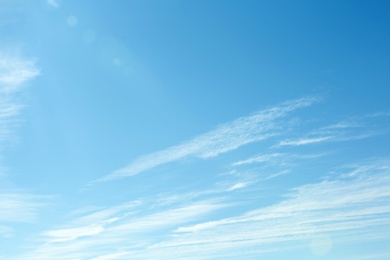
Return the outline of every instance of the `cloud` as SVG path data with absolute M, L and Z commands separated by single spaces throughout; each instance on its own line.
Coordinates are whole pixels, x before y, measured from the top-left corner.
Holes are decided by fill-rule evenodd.
M 155 194 L 142 186 L 142 196 L 153 193 L 151 197 L 107 207 L 85 206 L 66 215 L 66 223 L 40 232 L 35 241 L 27 241 L 33 249 L 25 254 L 13 257 L 13 259 L 106 259 L 225 259 L 253 258 L 270 251 L 291 250 L 304 247 L 315 255 L 323 256 L 332 251 L 332 247 L 349 240 L 389 239 L 388 227 L 390 223 L 390 193 L 388 189 L 390 182 L 390 160 L 370 160 L 342 168 L 336 173 L 332 170 L 328 176 L 320 176 L 324 171 L 322 162 L 316 161 L 331 153 L 324 151 L 307 153 L 271 152 L 250 156 L 254 149 L 243 150 L 244 159 L 236 158 L 232 161 L 223 160 L 225 173 L 209 172 L 203 167 L 204 174 L 212 177 L 200 180 L 196 185 L 188 184 L 164 187 Z M 103 181 L 138 174 L 163 164 L 187 158 L 208 159 L 233 150 L 252 142 L 256 142 L 275 135 L 290 133 L 281 129 L 286 123 L 286 117 L 296 109 L 316 103 L 316 97 L 290 101 L 233 121 L 218 127 L 212 131 L 170 148 L 140 157 L 131 164 L 99 180 Z M 328 141 L 314 139 L 329 136 L 330 140 L 339 140 L 347 138 L 357 138 L 358 134 L 367 133 L 364 122 L 344 122 L 317 128 L 302 137 L 278 139 L 279 143 L 290 141 L 290 146 L 295 146 L 318 142 Z M 277 183 L 277 190 L 272 182 L 264 182 L 289 173 L 288 179 Z M 311 183 L 303 184 L 307 179 L 300 177 L 308 173 Z M 139 186 L 137 178 L 130 185 Z M 225 209 L 231 207 L 230 212 Z
M 257 163 L 261 163 L 268 162 L 273 160 L 277 157 L 283 156 L 283 154 L 279 153 L 274 153 L 270 154 L 261 155 L 253 157 L 252 157 L 248 159 L 239 161 L 232 164 L 232 166 L 237 166 L 251 164 Z
M 331 136 L 325 136 L 323 137 L 307 138 L 288 140 L 286 140 L 279 142 L 278 146 L 297 146 L 310 144 L 317 143 L 329 140 L 335 137 Z
M 35 65 L 35 61 L 23 58 L 17 55 L 3 52 L 0 52 L 0 153 L 3 152 L 5 144 L 9 142 L 12 136 L 12 128 L 17 124 L 20 113 L 23 106 L 19 101 L 18 96 L 21 92 L 24 85 L 39 75 L 40 73 Z M 9 237 L 18 231 L 16 224 L 33 222 L 37 219 L 38 211 L 40 208 L 47 204 L 47 197 L 30 194 L 12 190 L 7 190 L 3 189 L 0 193 L 0 222 L 8 224 L 6 225 L 0 225 L 0 236 Z M 0 171 L 3 171 L 3 166 L 0 165 Z
M 54 259 L 60 257 L 71 259 L 200 259 L 214 259 L 258 256 L 270 251 L 293 250 L 304 248 L 316 255 L 322 256 L 332 251 L 332 246 L 349 241 L 363 241 L 375 239 L 389 239 L 388 227 L 390 223 L 390 192 L 388 188 L 390 184 L 390 159 L 381 160 L 371 160 L 348 166 L 332 177 L 316 183 L 302 185 L 292 189 L 280 201 L 268 206 L 260 207 L 226 218 L 218 218 L 218 214 L 214 214 L 217 218 L 212 221 L 200 221 L 211 214 L 226 207 L 229 203 L 213 200 L 204 200 L 173 208 L 167 208 L 146 214 L 139 215 L 132 210 L 140 204 L 130 203 L 111 207 L 81 216 L 71 222 L 73 226 L 43 232 L 44 244 L 24 255 L 13 259 L 30 259 L 39 258 Z M 112 218 L 116 220 L 111 222 L 105 221 Z
M 39 75 L 39 70 L 35 67 L 35 63 L 34 61 L 21 58 L 0 53 L 0 142 L 4 141 L 11 136 L 11 129 L 15 122 L 16 118 L 20 113 L 22 106 L 17 100 L 17 94 L 21 91 L 21 87 L 27 82 Z
M 222 125 L 214 130 L 183 143 L 158 152 L 153 153 L 140 157 L 127 167 L 117 170 L 110 174 L 94 182 L 107 181 L 128 176 L 132 176 L 151 169 L 160 165 L 179 160 L 183 158 L 191 156 L 205 159 L 217 156 L 220 154 L 228 152 L 250 143 L 260 141 L 268 138 L 277 135 L 282 123 L 276 121 L 289 113 L 297 109 L 309 106 L 318 101 L 320 98 L 312 97 L 308 97 L 289 101 L 281 104 L 258 112 L 246 117 L 239 118 L 229 123 Z
M 77 218 L 73 219 L 70 225 L 74 226 L 74 225 L 78 226 L 79 225 L 81 226 L 90 224 L 91 223 L 99 224 L 104 223 L 112 222 L 112 220 L 117 218 L 120 216 L 117 214 L 124 214 L 130 210 L 132 210 L 142 205 L 142 202 L 137 200 L 132 202 L 126 203 L 121 204 L 116 206 L 108 207 L 99 210 L 95 210 L 87 214 L 80 216 Z
M 30 194 L 17 193 L 8 193 L 0 193 L 0 222 L 30 222 L 36 219 L 37 213 L 37 209 L 45 205 L 43 202 L 45 199 L 44 197 Z
M 249 185 L 247 184 L 249 183 L 240 182 L 238 183 L 237 183 L 232 186 L 227 190 L 230 191 L 231 191 L 244 188 Z
M 380 120 L 380 117 L 388 117 L 389 113 L 374 113 L 376 114 L 371 114 L 359 116 L 355 116 L 347 120 L 315 129 L 306 134 L 302 137 L 285 139 L 278 142 L 273 148 L 276 148 L 284 146 L 300 146 L 328 142 L 340 142 L 347 141 L 364 139 L 387 133 L 389 129 L 387 125 Z M 374 123 L 369 121 L 375 119 Z
M 247 159 L 238 161 L 231 164 L 232 167 L 249 166 L 255 164 L 259 164 L 273 166 L 290 166 L 294 163 L 296 163 L 299 161 L 304 161 L 309 159 L 313 159 L 322 157 L 326 155 L 326 153 L 303 154 L 285 153 L 271 153 L 269 154 L 263 154 L 254 156 Z
M 196 252 L 207 252 L 207 256 L 214 259 L 220 257 L 229 252 L 228 256 L 239 255 L 245 250 L 256 250 L 251 253 L 257 254 L 270 248 L 284 251 L 286 243 L 304 243 L 308 239 L 307 247 L 312 247 L 313 253 L 318 254 L 326 254 L 331 248 L 332 244 L 348 240 L 360 240 L 390 237 L 387 228 L 390 223 L 390 192 L 388 188 L 390 181 L 389 173 L 390 165 L 389 160 L 373 162 L 369 165 L 359 166 L 359 175 L 352 178 L 342 177 L 313 184 L 304 185 L 294 189 L 285 200 L 271 206 L 247 212 L 241 216 L 206 222 L 190 226 L 179 227 L 176 231 L 178 235 L 167 241 L 155 245 L 139 252 L 127 252 L 127 257 L 136 257 L 141 255 L 152 258 L 158 255 L 163 258 L 168 256 L 170 252 L 175 251 L 177 258 L 190 256 L 195 254 L 200 257 Z M 326 241 L 325 245 L 320 241 Z
M 87 209 L 81 209 L 70 214 L 71 216 L 76 214 L 77 217 L 73 218 L 65 227 L 58 229 L 50 230 L 43 233 L 43 237 L 49 237 L 49 241 L 52 243 L 64 242 L 66 241 L 75 240 L 81 237 L 93 236 L 101 233 L 105 230 L 107 226 L 112 225 L 112 223 L 117 222 L 127 217 L 130 211 L 142 204 L 138 201 L 128 203 L 124 203 L 120 205 L 109 207 L 102 209 L 89 211 L 88 209 L 86 215 L 81 213 Z
M 55 259 L 59 257 L 66 259 L 90 259 L 97 257 L 96 259 L 113 259 L 122 255 L 116 253 L 116 248 L 136 248 L 145 247 L 162 238 L 166 230 L 169 230 L 181 224 L 189 223 L 226 206 L 216 201 L 208 201 L 204 200 L 189 204 L 185 206 L 162 210 L 157 212 L 138 216 L 132 214 L 116 215 L 118 221 L 103 224 L 99 221 L 93 222 L 86 226 L 72 227 L 51 230 L 44 232 L 39 240 L 44 240 L 44 244 L 37 247 L 29 253 L 15 257 L 14 259 Z M 150 236 L 151 232 L 155 235 Z
M 135 219 L 111 228 L 110 231 L 117 231 L 125 233 L 143 233 L 154 230 L 169 226 L 174 226 L 179 223 L 183 223 L 188 222 L 197 217 L 211 212 L 221 208 L 225 206 L 225 205 L 217 203 L 210 201 L 203 201 L 190 204 L 190 205 L 161 212 L 155 213 L 139 219 Z
M 80 237 L 96 235 L 102 232 L 104 229 L 102 225 L 90 225 L 86 226 L 74 228 L 53 230 L 44 233 L 44 236 L 47 236 L 55 238 L 52 242 L 61 242 L 76 239 Z
M 25 82 L 29 81 L 39 75 L 39 71 L 36 67 L 34 61 L 20 58 L 16 57 L 8 56 L 5 54 L 0 54 L 0 92 L 3 94 L 17 91 L 20 86 Z
M 352 174 L 341 174 L 341 179 L 329 180 L 320 183 L 304 185 L 294 189 L 287 199 L 275 205 L 261 209 L 249 212 L 240 217 L 226 219 L 198 224 L 193 226 L 179 228 L 176 232 L 193 232 L 223 226 L 227 226 L 256 221 L 260 221 L 262 225 L 267 221 L 282 220 L 287 222 L 298 216 L 306 223 L 320 223 L 326 221 L 333 221 L 337 222 L 348 221 L 348 218 L 355 215 L 353 220 L 381 213 L 390 214 L 390 208 L 388 208 L 390 201 L 390 191 L 386 188 L 390 183 L 390 160 L 383 160 L 367 165 L 361 165 L 351 171 Z M 355 177 L 345 179 L 345 176 Z

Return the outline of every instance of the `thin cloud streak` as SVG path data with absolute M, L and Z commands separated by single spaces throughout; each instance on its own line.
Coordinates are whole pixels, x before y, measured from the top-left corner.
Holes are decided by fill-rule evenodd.
M 329 140 L 335 137 L 331 136 L 326 136 L 324 137 L 306 138 L 290 140 L 287 140 L 279 142 L 278 146 L 297 146 L 310 144 L 317 143 Z
M 195 254 L 197 258 L 216 259 L 239 256 L 243 250 L 249 252 L 248 257 L 258 256 L 270 250 L 274 251 L 310 247 L 310 241 L 325 235 L 335 244 L 356 239 L 360 241 L 389 238 L 390 212 L 390 160 L 384 159 L 365 162 L 348 166 L 349 170 L 344 170 L 335 177 L 317 183 L 302 185 L 291 190 L 282 201 L 266 207 L 255 209 L 234 217 L 205 222 L 195 222 L 205 216 L 229 205 L 224 202 L 212 201 L 199 201 L 186 206 L 166 209 L 142 216 L 127 215 L 117 209 L 105 209 L 109 214 L 104 213 L 88 225 L 48 231 L 43 233 L 46 243 L 27 254 L 13 259 L 56 258 L 60 256 L 65 258 L 112 259 L 136 259 L 140 258 L 157 259 L 191 259 Z M 117 218 L 111 223 L 102 221 L 108 218 Z M 86 220 L 90 214 L 78 218 Z M 204 256 L 201 252 L 207 252 Z
M 0 222 L 30 222 L 36 219 L 37 215 L 37 209 L 45 205 L 42 201 L 44 201 L 44 197 L 40 196 L 28 194 L 14 193 L 0 193 L 0 209 L 1 207 L 0 216 Z
M 20 113 L 23 106 L 17 101 L 16 97 L 25 83 L 31 80 L 40 74 L 39 70 L 36 67 L 34 61 L 10 56 L 0 52 L 0 142 L 6 141 L 11 135 L 11 129 L 13 125 L 15 125 L 16 118 Z
M 43 233 L 44 244 L 36 248 L 29 253 L 20 256 L 13 259 L 57 259 L 61 257 L 65 259 L 90 259 L 94 257 L 98 258 L 104 255 L 119 256 L 115 252 L 117 248 L 132 248 L 137 249 L 149 246 L 163 237 L 165 232 L 160 235 L 150 236 L 150 232 L 169 230 L 181 224 L 189 223 L 226 206 L 216 201 L 201 201 L 177 208 L 163 210 L 158 212 L 137 217 L 131 215 L 120 218 L 117 222 L 99 226 L 97 223 L 91 223 L 87 226 L 62 229 L 50 230 Z
M 320 218 L 311 219 L 310 222 L 320 222 L 321 219 L 329 218 L 329 214 L 325 214 L 321 217 L 319 213 L 324 210 L 353 209 L 364 209 L 365 212 L 378 206 L 372 202 L 378 202 L 384 212 L 382 213 L 390 213 L 390 208 L 386 207 L 389 204 L 390 192 L 387 188 L 390 183 L 389 171 L 390 167 L 390 161 L 386 161 L 360 166 L 347 175 L 343 174 L 341 176 L 355 177 L 348 179 L 343 178 L 330 181 L 326 181 L 316 184 L 309 184 L 294 189 L 293 193 L 289 195 L 290 198 L 273 206 L 250 212 L 241 217 L 235 218 L 230 218 L 212 222 L 208 222 L 189 227 L 183 227 L 176 230 L 179 232 L 192 232 L 221 226 L 253 221 L 260 221 L 278 219 L 304 213 L 312 214 L 316 213 Z M 351 212 L 348 210 L 340 214 L 345 216 Z M 334 214 L 339 214 L 339 211 L 333 211 Z M 340 216 L 334 218 L 335 222 Z
M 4 53 L 0 53 L 0 137 L 1 153 L 5 143 L 7 143 L 12 135 L 12 128 L 16 123 L 18 117 L 23 106 L 17 101 L 17 96 L 20 92 L 24 84 L 39 75 L 39 71 L 36 67 L 34 61 L 10 55 Z M 34 195 L 10 191 L 8 192 L 4 190 L 0 194 L 0 221 L 5 222 L 29 222 L 34 220 L 37 214 L 37 209 L 43 205 L 37 201 L 42 201 L 42 197 Z
M 348 179 L 343 178 L 314 184 L 304 185 L 294 190 L 288 199 L 269 207 L 249 212 L 239 217 L 230 218 L 198 224 L 191 226 L 177 228 L 176 232 L 184 234 L 177 236 L 170 241 L 158 244 L 142 253 L 150 253 L 154 252 L 167 255 L 169 251 L 182 252 L 183 256 L 189 255 L 195 248 L 216 253 L 209 258 L 220 256 L 222 248 L 233 248 L 237 246 L 237 251 L 254 245 L 279 244 L 288 241 L 301 241 L 316 234 L 329 233 L 334 240 L 352 239 L 347 235 L 360 232 L 359 240 L 370 239 L 374 231 L 383 236 L 382 230 L 390 225 L 390 193 L 388 189 L 390 183 L 389 160 L 374 162 L 369 165 L 359 167 L 359 176 Z M 135 256 L 130 251 L 127 256 Z
M 260 155 L 258 156 L 252 157 L 248 159 L 239 161 L 232 164 L 232 166 L 237 166 L 251 164 L 258 163 L 262 163 L 271 161 L 278 157 L 282 156 L 284 154 L 278 153 L 273 153 L 271 154 Z
M 40 74 L 39 70 L 35 67 L 35 62 L 31 60 L 22 59 L 8 56 L 4 54 L 0 54 L 0 93 L 8 93 L 16 91 L 22 84 L 34 78 Z
M 73 228 L 66 229 L 52 230 L 44 233 L 44 237 L 45 236 L 56 238 L 51 242 L 61 242 L 70 240 L 74 240 L 80 237 L 82 237 L 96 235 L 102 232 L 104 229 L 102 225 L 88 225 L 88 226 Z
M 18 97 L 22 90 L 24 85 L 36 77 L 40 74 L 39 70 L 35 67 L 35 61 L 19 57 L 8 53 L 0 52 L 0 157 L 6 144 L 11 142 L 13 135 L 13 127 L 18 124 L 18 118 L 24 105 L 19 102 Z M 48 197 L 44 197 L 13 190 L 7 190 L 3 189 L 0 193 L 0 223 L 6 223 L 6 225 L 0 225 L 0 236 L 6 237 L 10 237 L 18 233 L 18 224 L 23 223 L 30 223 L 36 220 L 38 216 L 38 211 L 47 204 Z M 0 169 L 3 167 L 0 164 Z M 2 177 L 8 177 L 5 175 Z
M 382 124 L 373 126 L 368 120 L 374 118 L 383 117 L 387 117 L 390 115 L 387 113 L 376 113 L 372 114 L 360 116 L 356 116 L 350 119 L 334 124 L 318 128 L 310 132 L 302 137 L 296 138 L 292 138 L 280 141 L 275 145 L 271 148 L 277 148 L 285 146 L 300 146 L 320 143 L 327 142 L 340 142 L 347 141 L 364 139 L 387 133 L 389 130 L 387 124 L 381 125 Z M 376 124 L 384 122 L 376 121 Z
M 204 159 L 218 156 L 220 154 L 228 152 L 250 143 L 260 141 L 271 137 L 277 135 L 282 123 L 276 121 L 297 109 L 309 106 L 319 101 L 319 98 L 313 97 L 308 97 L 289 101 L 273 107 L 257 112 L 250 116 L 240 118 L 219 127 L 212 131 L 176 146 L 171 147 L 165 150 L 160 151 L 140 157 L 127 167 L 118 170 L 94 182 L 108 181 L 128 176 L 132 176 L 151 169 L 160 165 L 179 160 L 191 156 Z

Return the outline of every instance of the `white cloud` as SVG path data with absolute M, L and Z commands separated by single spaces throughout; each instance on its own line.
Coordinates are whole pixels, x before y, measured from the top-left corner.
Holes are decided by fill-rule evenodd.
M 194 225 L 177 228 L 177 232 L 186 234 L 156 246 L 160 251 L 171 250 L 189 250 L 193 247 L 199 247 L 208 252 L 212 252 L 214 247 L 221 245 L 230 248 L 237 246 L 241 249 L 254 243 L 260 245 L 281 243 L 291 240 L 299 241 L 311 234 L 314 238 L 323 237 L 324 233 L 332 235 L 335 242 L 339 239 L 370 239 L 374 230 L 378 231 L 378 236 L 384 235 L 385 229 L 390 223 L 390 192 L 388 188 L 390 184 L 389 171 L 389 161 L 385 160 L 361 166 L 353 171 L 355 177 L 348 179 L 336 179 L 332 181 L 324 181 L 320 183 L 304 185 L 295 189 L 286 200 L 269 207 L 248 212 L 242 216 L 201 223 Z M 326 253 L 328 249 L 330 237 L 326 236 L 328 239 L 325 244 L 326 248 L 320 247 L 318 241 L 314 239 L 314 251 L 319 254 Z M 361 236 L 353 238 L 347 235 L 358 231 Z
M 185 206 L 162 210 L 157 212 L 141 216 L 129 215 L 124 215 L 116 222 L 101 224 L 100 218 L 97 222 L 84 226 L 71 227 L 46 231 L 43 235 L 44 244 L 38 247 L 29 253 L 13 258 L 16 259 L 56 259 L 59 257 L 66 259 L 90 259 L 95 257 L 97 259 L 115 259 L 123 254 L 117 252 L 119 248 L 133 248 L 137 249 L 151 245 L 163 237 L 166 230 L 169 230 L 181 224 L 189 223 L 226 206 L 216 201 L 201 201 Z M 79 222 L 76 219 L 73 223 Z M 150 236 L 151 232 L 155 235 Z
M 0 91 L 2 94 L 17 91 L 19 86 L 28 81 L 34 78 L 39 75 L 39 71 L 36 67 L 34 61 L 30 60 L 23 59 L 16 57 L 11 57 L 4 54 L 0 54 Z
M 248 159 L 239 161 L 232 164 L 232 166 L 237 166 L 251 164 L 255 163 L 259 163 L 268 162 L 274 159 L 283 155 L 284 154 L 278 153 L 273 153 L 271 154 L 260 155 L 258 156 L 252 157 Z
M 310 144 L 317 143 L 329 140 L 335 137 L 331 136 L 325 136 L 323 137 L 305 138 L 300 139 L 286 140 L 279 142 L 278 146 L 297 146 Z
M 15 122 L 16 118 L 19 114 L 23 106 L 17 101 L 16 96 L 20 91 L 23 84 L 39 75 L 39 71 L 36 67 L 34 61 L 0 53 L 0 142 L 5 140 L 11 136 L 11 129 Z
M 225 206 L 217 203 L 204 201 L 206 202 L 201 202 L 195 203 L 191 205 L 156 213 L 139 219 L 130 220 L 123 224 L 118 225 L 110 229 L 110 231 L 116 231 L 128 233 L 129 232 L 142 233 L 147 232 L 169 226 L 174 226 L 179 223 L 183 223 L 191 221 L 193 219 L 221 208 Z
M 95 210 L 72 220 L 69 225 L 72 226 L 78 225 L 82 226 L 83 225 L 87 225 L 91 223 L 98 223 L 98 224 L 111 222 L 119 217 L 123 217 L 122 216 L 118 214 L 125 214 L 129 211 L 143 204 L 139 201 L 132 201 L 134 202 L 125 203 L 117 206 L 109 207 L 103 209 L 97 210 Z
M 37 214 L 37 210 L 44 205 L 42 201 L 45 199 L 43 197 L 29 194 L 15 193 L 0 193 L 0 221 L 5 222 L 28 222 L 32 221 L 36 218 Z
M 382 120 L 378 120 L 379 117 L 386 117 L 389 115 L 386 113 L 376 113 L 371 115 L 356 116 L 347 120 L 342 121 L 337 123 L 315 129 L 311 131 L 307 134 L 302 137 L 283 140 L 278 142 L 273 148 L 284 146 L 299 146 L 320 143 L 330 141 L 335 142 L 339 142 L 364 139 L 387 133 L 389 129 L 385 122 L 384 125 Z M 376 119 L 375 123 L 369 122 L 370 119 Z
M 12 127 L 17 124 L 18 117 L 23 106 L 18 99 L 18 95 L 21 91 L 24 84 L 39 75 L 39 70 L 37 69 L 33 60 L 25 59 L 13 54 L 0 52 L 0 148 L 1 153 L 5 143 L 9 142 L 12 135 Z M 37 217 L 38 209 L 44 206 L 44 202 L 47 198 L 40 196 L 14 191 L 1 190 L 0 195 L 0 222 L 12 224 L 23 222 L 29 222 L 34 221 Z M 0 234 L 7 237 L 12 235 L 13 230 L 18 230 L 12 226 L 0 226 Z
M 346 241 L 360 240 L 385 239 L 390 238 L 387 228 L 390 224 L 390 176 L 390 160 L 376 160 L 355 165 L 348 173 L 342 172 L 336 177 L 316 183 L 303 185 L 291 190 L 282 200 L 272 205 L 255 209 L 233 217 L 218 219 L 214 221 L 197 222 L 205 216 L 228 205 L 217 201 L 201 201 L 185 206 L 166 209 L 142 216 L 125 215 L 116 222 L 100 224 L 107 217 L 119 217 L 119 211 L 106 208 L 107 212 L 118 212 L 100 217 L 86 226 L 72 227 L 44 232 L 44 235 L 50 235 L 46 243 L 28 254 L 14 259 L 33 259 L 38 256 L 44 259 L 54 259 L 59 256 L 70 259 L 137 259 L 141 258 L 152 259 L 188 259 L 194 258 L 214 259 L 244 257 L 247 253 L 249 258 L 270 251 L 289 250 L 304 248 L 315 255 L 323 256 L 332 251 L 333 246 Z
M 44 236 L 47 236 L 55 238 L 52 242 L 61 242 L 76 239 L 80 237 L 96 235 L 102 232 L 104 229 L 102 225 L 90 225 L 81 227 L 65 229 L 54 230 L 48 231 L 44 233 Z
M 297 109 L 309 106 L 318 101 L 318 98 L 303 98 L 290 101 L 281 104 L 258 112 L 250 116 L 240 118 L 216 128 L 212 131 L 179 145 L 174 146 L 167 149 L 140 157 L 127 167 L 118 170 L 96 181 L 105 181 L 128 176 L 132 176 L 151 169 L 157 166 L 181 159 L 187 157 L 192 156 L 200 158 L 208 158 L 217 156 L 220 154 L 228 152 L 250 143 L 260 141 L 276 135 L 280 129 L 282 123 L 276 121 L 289 113 Z
M 234 190 L 241 189 L 247 186 L 249 184 L 242 182 L 238 183 L 237 183 L 232 186 L 228 189 L 228 191 L 232 191 Z

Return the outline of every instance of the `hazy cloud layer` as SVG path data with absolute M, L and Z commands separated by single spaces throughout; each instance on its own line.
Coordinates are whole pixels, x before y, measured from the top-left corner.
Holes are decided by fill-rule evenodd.
M 217 193 L 218 200 L 201 200 L 182 206 L 164 207 L 155 212 L 143 214 L 138 213 L 142 203 L 134 202 L 104 209 L 77 217 L 65 228 L 49 230 L 42 234 L 46 242 L 29 253 L 14 259 L 34 259 L 39 256 L 43 259 L 57 258 L 120 259 L 135 259 L 139 258 L 158 259 L 191 259 L 192 257 L 206 259 L 217 259 L 243 256 L 243 251 L 258 255 L 273 250 L 285 250 L 289 248 L 305 247 L 317 255 L 325 255 L 336 244 L 358 239 L 359 241 L 389 238 L 390 214 L 390 159 L 367 161 L 348 166 L 324 180 L 319 182 L 299 186 L 286 193 L 284 199 L 271 205 L 257 208 L 232 217 L 203 222 L 200 220 L 213 213 L 235 205 L 230 204 Z

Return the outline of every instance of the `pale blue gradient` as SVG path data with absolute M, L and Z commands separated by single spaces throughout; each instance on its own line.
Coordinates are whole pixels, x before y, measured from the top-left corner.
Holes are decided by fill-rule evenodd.
M 0 6 L 0 259 L 333 259 L 389 259 L 390 223 L 390 75 L 390 3 L 386 1 L 150 1 L 3 0 Z

